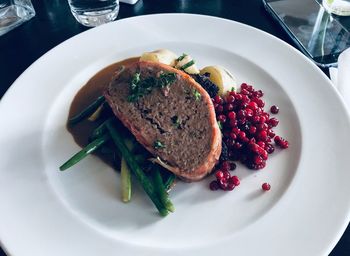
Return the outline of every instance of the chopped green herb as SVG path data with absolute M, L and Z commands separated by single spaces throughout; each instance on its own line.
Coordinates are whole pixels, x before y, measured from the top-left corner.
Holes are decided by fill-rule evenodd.
M 235 87 L 232 87 L 231 90 L 231 92 L 235 92 Z
M 178 56 L 177 61 L 180 61 L 184 59 L 184 58 L 188 55 L 184 53 L 179 57 Z
M 157 139 L 154 143 L 154 148 L 157 149 L 165 148 L 165 145 L 161 142 L 158 140 Z
M 201 99 L 201 94 L 195 89 L 193 89 L 193 94 L 197 102 L 198 101 Z
M 219 121 L 217 122 L 220 129 L 221 131 L 223 127 L 222 128 L 222 123 Z
M 131 82 L 130 83 L 130 93 L 128 97 L 128 101 L 131 102 L 135 102 L 141 97 L 150 93 L 155 88 L 162 88 L 170 85 L 175 82 L 176 78 L 176 74 L 174 73 L 163 73 L 158 77 L 160 78 L 149 77 L 141 80 L 140 75 L 140 73 L 135 73 L 132 78 Z
M 176 74 L 174 73 L 162 73 L 159 78 L 158 85 L 158 87 L 162 88 L 167 86 L 173 83 L 176 79 Z
M 179 69 L 184 70 L 195 64 L 195 62 L 196 61 L 192 60 L 183 65 L 183 66 Z
M 134 74 L 132 78 L 132 82 L 131 83 L 136 86 L 140 81 L 140 72 L 139 74 L 138 72 Z
M 178 128 L 181 124 L 181 118 L 177 117 L 179 116 L 175 116 L 171 118 L 172 121 L 175 127 Z

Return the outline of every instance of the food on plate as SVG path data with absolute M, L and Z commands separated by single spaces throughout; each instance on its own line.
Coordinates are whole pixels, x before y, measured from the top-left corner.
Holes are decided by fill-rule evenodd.
M 196 66 L 195 61 L 190 55 L 186 54 L 182 54 L 179 58 L 177 58 L 175 67 L 178 69 L 182 70 L 189 74 L 199 74 L 199 71 L 197 67 Z
M 129 168 L 125 159 L 126 158 L 122 158 L 121 161 L 120 171 L 121 175 L 120 174 L 121 182 L 122 186 L 120 187 L 122 188 L 121 193 L 121 197 L 123 202 L 129 202 L 131 198 L 131 172 Z
M 268 183 L 263 183 L 262 186 L 262 190 L 267 191 L 269 191 L 271 189 L 271 185 Z
M 218 86 L 219 90 L 218 94 L 221 96 L 224 96 L 226 92 L 232 90 L 232 87 L 235 91 L 237 88 L 237 79 L 227 70 L 223 67 L 216 65 L 214 66 L 208 66 L 201 69 L 200 71 L 200 75 L 209 74 L 209 78 L 212 82 Z
M 173 52 L 167 49 L 160 49 L 150 52 L 146 52 L 141 55 L 140 60 L 141 61 L 146 61 L 157 62 L 165 64 L 171 66 L 175 66 L 177 58 L 178 58 L 176 54 Z
M 221 133 L 217 123 L 213 104 L 209 95 L 194 79 L 185 73 L 162 63 L 140 61 L 134 64 L 127 66 L 114 77 L 104 95 L 117 118 L 133 133 L 139 143 L 160 160 L 154 162 L 166 162 L 162 166 L 187 181 L 195 181 L 201 179 L 211 172 L 214 166 L 219 159 L 221 151 Z
M 249 168 L 256 170 L 264 168 L 269 155 L 275 151 L 275 146 L 284 149 L 289 147 L 289 142 L 280 136 L 276 136 L 273 130 L 279 123 L 278 119 L 269 115 L 264 109 L 263 92 L 243 82 L 238 89 L 236 78 L 222 66 L 207 66 L 199 71 L 193 58 L 187 54 L 183 54 L 179 57 L 170 50 L 161 49 L 119 62 L 107 67 L 94 76 L 76 95 L 71 106 L 67 127 L 82 150 L 73 156 L 60 167 L 61 171 L 68 169 L 92 153 L 120 172 L 121 198 L 123 202 L 130 202 L 132 195 L 132 179 L 136 179 L 163 217 L 175 209 L 169 197 L 169 192 L 175 186 L 177 178 L 189 182 L 201 180 L 211 173 L 215 172 L 215 179 L 208 184 L 211 190 L 221 190 L 230 191 L 241 184 L 239 177 L 230 173 L 236 169 L 237 160 Z M 274 104 L 270 109 L 272 114 L 278 114 L 279 108 Z
M 276 145 L 282 149 L 288 148 L 289 142 L 281 137 L 276 135 L 273 129 L 279 124 L 278 118 L 272 117 L 264 110 L 265 103 L 262 99 L 264 93 L 260 90 L 255 90 L 250 84 L 242 83 L 238 92 L 232 91 L 228 92 L 224 97 L 216 96 L 212 99 L 214 103 L 218 121 L 220 125 L 223 135 L 222 148 L 222 153 L 220 158 L 220 162 L 217 166 L 215 173 L 216 179 L 210 183 L 209 188 L 213 190 L 221 189 L 227 191 L 233 190 L 237 185 L 233 177 L 230 172 L 234 168 L 229 161 L 239 161 L 250 169 L 256 170 L 263 169 L 266 165 L 269 155 L 273 153 Z M 278 107 L 274 105 L 271 109 L 273 113 L 277 114 Z

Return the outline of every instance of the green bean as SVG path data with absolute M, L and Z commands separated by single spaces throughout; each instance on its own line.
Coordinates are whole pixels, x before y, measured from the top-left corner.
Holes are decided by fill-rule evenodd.
M 130 170 L 124 158 L 122 158 L 121 161 L 121 189 L 122 201 L 126 203 L 130 201 L 131 197 L 131 177 Z
M 168 191 L 171 189 L 174 182 L 176 178 L 176 176 L 175 175 L 171 173 L 168 177 L 164 183 L 164 186 L 167 192 Z
M 135 160 L 138 164 L 142 165 L 145 161 L 146 159 L 144 155 L 140 154 L 135 154 L 137 155 L 134 155 Z
M 90 136 L 90 139 L 93 140 L 101 136 L 107 132 L 106 123 L 107 121 L 111 119 L 112 118 L 108 119 L 100 124 L 99 126 L 95 128 Z
M 61 166 L 58 168 L 62 171 L 63 171 L 71 167 L 80 161 L 88 155 L 93 152 L 100 147 L 111 138 L 109 134 L 106 134 L 96 139 L 89 144 L 80 151 L 73 156 L 66 162 Z
M 138 181 L 139 181 L 143 188 L 158 210 L 161 216 L 165 216 L 169 213 L 160 201 L 155 190 L 154 186 L 148 177 L 144 173 L 126 146 L 123 139 L 114 127 L 111 121 L 106 122 L 106 126 L 115 144 L 119 149 L 131 170 L 134 174 Z
M 154 169 L 152 170 L 153 178 L 156 190 L 161 202 L 169 212 L 174 212 L 175 209 L 174 206 L 170 200 L 164 186 L 163 182 L 158 166 L 154 165 Z
M 94 122 L 100 117 L 104 107 L 105 103 L 104 101 L 88 118 L 89 121 Z
M 104 96 L 100 96 L 93 102 L 82 111 L 78 114 L 69 119 L 68 123 L 71 125 L 73 125 L 79 122 L 88 117 L 97 110 L 98 107 L 105 102 L 105 98 Z

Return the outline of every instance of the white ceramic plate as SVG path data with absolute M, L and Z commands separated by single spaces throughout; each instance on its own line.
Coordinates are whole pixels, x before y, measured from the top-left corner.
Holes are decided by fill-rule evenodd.
M 227 20 L 204 16 L 180 14 L 168 14 L 136 17 L 122 20 L 90 30 L 68 40 L 47 53 L 37 61 L 20 76 L 3 98 L 0 107 L 2 122 L 0 130 L 1 155 L 0 170 L 0 201 L 3 208 L 0 212 L 0 237 L 5 249 L 13 256 L 32 255 L 86 255 L 153 255 L 276 255 L 325 255 L 331 251 L 345 229 L 349 220 L 350 198 L 348 148 L 350 144 L 350 122 L 343 103 L 325 75 L 305 57 L 288 45 L 272 36 L 251 27 Z M 81 86 L 100 69 L 119 60 L 159 48 L 168 48 L 178 53 L 190 53 L 201 67 L 211 64 L 223 65 L 233 72 L 240 82 L 247 82 L 264 91 L 267 105 L 277 104 L 280 108 L 278 133 L 290 140 L 290 148 L 271 155 L 266 168 L 261 171 L 252 171 L 240 166 L 236 172 L 241 179 L 241 185 L 232 192 L 211 192 L 208 188 L 209 179 L 193 184 L 180 183 L 171 194 L 177 212 L 165 218 L 160 218 L 151 202 L 138 187 L 130 204 L 123 204 L 119 199 L 119 176 L 93 155 L 67 172 L 59 172 L 57 167 L 79 149 L 64 126 L 70 103 Z M 271 191 L 263 193 L 260 185 L 266 181 L 272 185 Z

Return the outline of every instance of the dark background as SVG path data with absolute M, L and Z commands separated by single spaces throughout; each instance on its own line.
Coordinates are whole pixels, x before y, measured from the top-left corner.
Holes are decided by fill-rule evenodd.
M 28 22 L 0 37 L 0 97 L 2 97 L 6 91 L 20 74 L 45 53 L 65 40 L 75 35 L 88 29 L 77 23 L 71 14 L 66 0 L 32 0 L 36 12 L 36 16 Z M 221 17 L 247 24 L 265 31 L 281 39 L 294 46 L 293 42 L 288 37 L 286 33 L 269 17 L 264 8 L 261 0 L 140 0 L 137 4 L 133 5 L 121 4 L 118 19 L 134 16 L 147 14 L 179 12 L 202 14 Z M 333 256 L 342 256 L 350 255 L 350 228 L 348 228 L 339 242 L 330 255 Z M 0 248 L 0 256 L 5 256 L 5 254 Z M 29 251 L 27 255 L 32 255 Z M 323 71 L 327 74 L 327 70 Z

